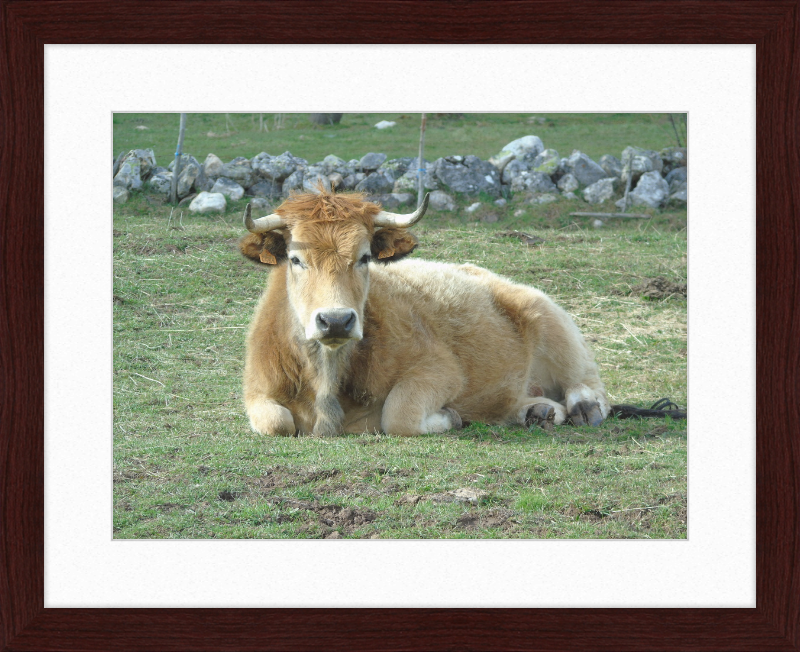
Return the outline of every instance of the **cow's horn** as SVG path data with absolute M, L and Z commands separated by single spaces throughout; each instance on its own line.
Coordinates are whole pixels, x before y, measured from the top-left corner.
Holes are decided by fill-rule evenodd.
M 245 211 L 244 218 L 244 225 L 251 233 L 263 233 L 278 228 L 287 226 L 285 220 L 277 214 L 273 214 L 263 217 L 254 220 L 251 216 L 251 205 L 248 204 Z
M 426 194 L 420 206 L 415 212 L 408 214 L 400 214 L 383 211 L 379 212 L 374 219 L 374 225 L 377 227 L 386 227 L 391 226 L 405 228 L 412 226 L 417 222 L 422 219 L 427 209 L 429 200 L 429 193 Z

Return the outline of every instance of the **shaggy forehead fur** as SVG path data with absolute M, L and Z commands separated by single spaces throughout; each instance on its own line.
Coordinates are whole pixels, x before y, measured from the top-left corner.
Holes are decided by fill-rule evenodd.
M 286 220 L 288 228 L 292 230 L 300 224 L 309 225 L 316 223 L 349 223 L 363 225 L 371 235 L 374 230 L 374 219 L 381 209 L 377 204 L 365 200 L 365 196 L 360 193 L 338 194 L 322 190 L 317 194 L 308 193 L 292 195 L 275 211 Z
M 286 222 L 291 235 L 293 247 L 305 251 L 310 265 L 332 271 L 338 267 L 349 264 L 358 253 L 358 248 L 367 240 L 371 239 L 374 232 L 374 218 L 382 208 L 365 200 L 362 194 L 337 195 L 323 191 L 318 194 L 309 193 L 290 196 L 276 211 Z

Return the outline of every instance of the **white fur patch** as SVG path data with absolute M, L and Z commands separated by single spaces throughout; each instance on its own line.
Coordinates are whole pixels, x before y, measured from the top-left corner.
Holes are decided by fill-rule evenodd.
M 427 417 L 422 420 L 420 429 L 422 433 L 437 433 L 447 431 L 453 427 L 452 421 L 450 415 L 446 413 L 438 412 Z

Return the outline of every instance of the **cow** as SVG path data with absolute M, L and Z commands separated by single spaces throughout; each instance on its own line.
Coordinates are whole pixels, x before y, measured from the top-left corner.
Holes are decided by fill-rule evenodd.
M 419 242 L 409 228 L 422 218 L 429 204 L 427 195 L 417 210 L 407 215 L 391 213 L 357 193 L 338 193 L 320 187 L 317 193 L 293 194 L 270 215 L 254 219 L 248 204 L 243 221 L 249 232 L 238 243 L 243 256 L 272 269 L 247 334 L 243 392 L 245 407 L 253 431 L 266 435 L 331 434 L 377 432 L 405 436 L 444 432 L 474 421 L 490 424 L 552 424 L 599 425 L 609 413 L 609 403 L 592 354 L 571 317 L 540 290 L 512 282 L 472 264 L 455 265 L 408 258 Z

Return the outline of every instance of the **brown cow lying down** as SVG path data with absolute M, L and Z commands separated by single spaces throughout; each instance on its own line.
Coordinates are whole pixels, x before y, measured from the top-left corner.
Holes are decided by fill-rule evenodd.
M 251 260 L 274 267 L 248 333 L 243 397 L 253 430 L 274 435 L 355 433 L 379 431 L 397 435 L 443 432 L 469 421 L 499 424 L 525 424 L 547 421 L 597 426 L 609 414 L 609 403 L 593 357 L 576 325 L 566 312 L 539 290 L 510 282 L 486 270 L 470 265 L 454 265 L 403 258 L 413 251 L 418 241 L 407 229 L 424 215 L 428 199 L 411 215 L 390 214 L 357 194 L 318 193 L 291 196 L 272 215 L 252 220 L 248 205 L 244 222 L 250 232 L 239 241 L 242 253 Z

